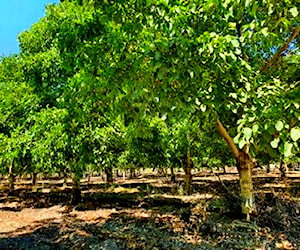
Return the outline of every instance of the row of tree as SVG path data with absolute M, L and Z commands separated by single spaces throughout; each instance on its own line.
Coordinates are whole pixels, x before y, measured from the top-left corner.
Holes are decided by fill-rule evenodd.
M 85 0 L 65 0 L 58 4 L 47 5 L 45 17 L 19 36 L 21 54 L 2 58 L 0 65 L 0 163 L 2 173 L 10 173 L 12 183 L 16 173 L 68 172 L 73 174 L 74 188 L 79 196 L 79 181 L 86 169 L 105 170 L 108 176 L 112 168 L 133 167 L 168 167 L 183 166 L 186 174 L 186 191 L 190 193 L 191 170 L 193 161 L 210 165 L 232 163 L 231 152 L 236 160 L 239 172 L 243 212 L 249 216 L 254 207 L 251 174 L 254 165 L 253 156 L 261 163 L 280 160 L 295 161 L 299 159 L 300 119 L 299 56 L 299 15 L 297 7 L 292 1 L 213 0 L 189 1 L 147 0 L 107 1 Z M 227 142 L 228 148 L 222 138 Z

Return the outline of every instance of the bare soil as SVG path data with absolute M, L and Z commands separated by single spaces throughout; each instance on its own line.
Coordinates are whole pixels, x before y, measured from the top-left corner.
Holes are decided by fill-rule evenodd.
M 13 193 L 8 193 L 5 180 L 1 181 L 0 204 L 0 249 L 300 249 L 300 172 L 289 172 L 285 178 L 281 178 L 279 173 L 256 173 L 253 179 L 255 185 L 257 210 L 249 224 L 240 212 L 238 196 L 238 175 L 234 169 L 227 169 L 228 173 L 195 172 L 193 182 L 194 194 L 190 196 L 182 196 L 182 173 L 178 173 L 176 183 L 170 183 L 167 178 L 154 175 L 145 174 L 133 179 L 118 177 L 112 185 L 106 185 L 100 177 L 91 177 L 89 183 L 86 179 L 81 182 L 82 194 L 82 201 L 75 206 L 70 205 L 71 191 L 71 182 L 67 186 L 63 186 L 63 180 L 55 178 L 40 179 L 35 187 L 30 187 L 30 180 L 18 179 L 16 189 Z

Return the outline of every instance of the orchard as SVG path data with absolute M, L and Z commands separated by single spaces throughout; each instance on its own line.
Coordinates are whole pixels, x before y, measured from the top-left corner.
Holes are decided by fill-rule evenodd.
M 300 125 L 300 52 L 300 9 L 297 1 L 251 0 L 202 1 L 136 0 L 99 1 L 95 0 L 62 0 L 58 3 L 46 6 L 46 15 L 26 31 L 19 35 L 20 53 L 0 58 L 0 139 L 1 209 L 16 198 L 21 207 L 46 208 L 56 205 L 62 206 L 66 213 L 110 208 L 119 210 L 138 209 L 140 213 L 155 213 L 156 219 L 145 224 L 146 229 L 153 233 L 148 240 L 160 237 L 157 243 L 137 239 L 136 222 L 143 219 L 131 219 L 118 213 L 120 224 L 113 229 L 96 226 L 97 234 L 112 240 L 110 249 L 214 249 L 218 247 L 222 249 L 299 249 L 300 207 L 299 199 Z M 75 243 L 70 237 L 62 247 L 87 250 L 92 241 Z M 91 229 L 84 228 L 86 233 L 93 234 Z M 129 233 L 123 231 L 127 222 Z M 41 196 L 51 205 L 41 202 Z M 113 236 L 117 231 L 123 236 Z

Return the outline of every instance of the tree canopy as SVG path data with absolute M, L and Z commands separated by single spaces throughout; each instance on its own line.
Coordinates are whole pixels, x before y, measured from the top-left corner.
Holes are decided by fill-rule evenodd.
M 233 137 L 238 148 L 231 148 L 235 158 L 239 158 L 239 152 L 243 152 L 262 161 L 281 160 L 299 156 L 300 125 L 299 100 L 299 9 L 291 0 L 275 1 L 228 0 L 224 1 L 204 0 L 200 1 L 136 0 L 123 1 L 67 0 L 55 5 L 47 5 L 46 16 L 19 36 L 21 52 L 18 56 L 2 59 L 0 67 L 1 97 L 0 136 L 4 138 L 1 147 L 1 160 L 13 157 L 20 144 L 27 145 L 22 150 L 24 156 L 29 154 L 35 164 L 66 167 L 80 176 L 88 164 L 113 164 L 137 152 L 155 165 L 166 165 L 186 154 L 192 148 L 192 155 L 204 159 L 215 157 L 213 147 L 228 152 L 220 146 L 221 137 L 214 136 L 216 121 L 227 135 L 228 143 Z M 218 153 L 216 157 L 225 157 L 228 161 L 228 153 Z M 46 158 L 46 151 L 52 153 Z

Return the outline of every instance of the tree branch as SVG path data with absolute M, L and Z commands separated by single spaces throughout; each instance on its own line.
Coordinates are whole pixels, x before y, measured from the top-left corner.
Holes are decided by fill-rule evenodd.
M 220 121 L 221 120 L 217 120 L 217 124 L 216 125 L 218 130 L 220 134 L 225 140 L 232 152 L 234 157 L 238 160 L 239 158 L 239 150 L 234 143 L 233 140 L 226 130 L 223 125 Z
M 272 67 L 274 63 L 278 60 L 281 54 L 287 49 L 289 45 L 298 35 L 300 31 L 300 26 L 293 28 L 293 31 L 288 39 L 276 53 L 266 64 L 262 69 L 262 71 L 264 71 L 268 68 Z

